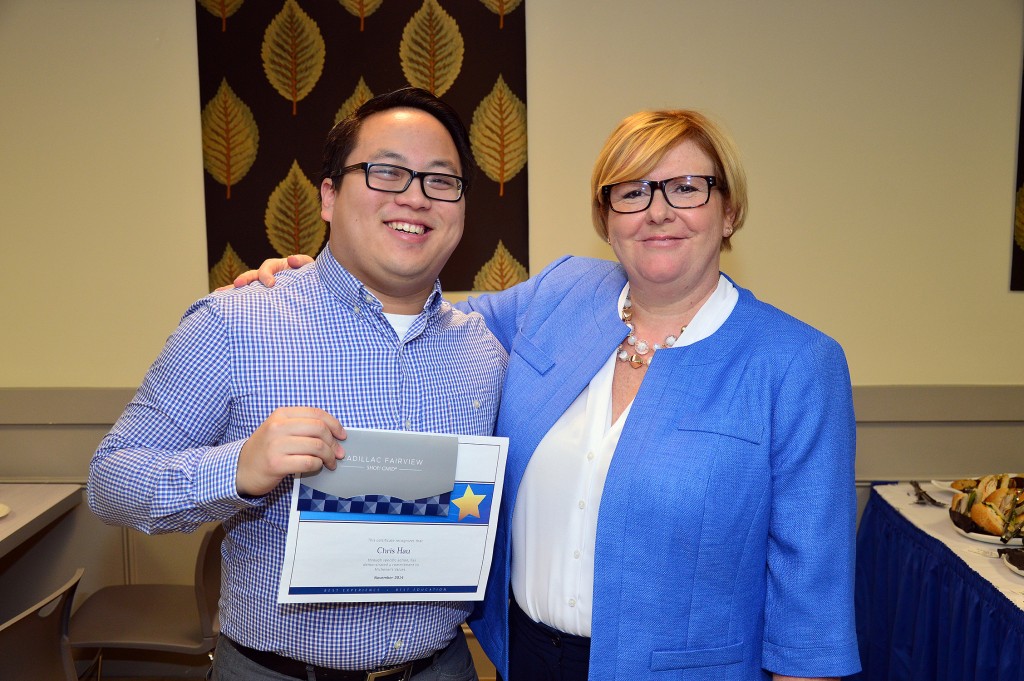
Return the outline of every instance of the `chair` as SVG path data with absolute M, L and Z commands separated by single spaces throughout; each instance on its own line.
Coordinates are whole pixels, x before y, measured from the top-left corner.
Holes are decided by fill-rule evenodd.
M 196 561 L 194 586 L 163 584 L 139 584 L 117 585 L 101 588 L 86 599 L 72 616 L 69 631 L 71 647 L 97 649 L 97 680 L 102 677 L 102 649 L 133 649 L 194 655 L 209 654 L 214 648 L 219 631 L 218 603 L 220 592 L 221 562 L 220 548 L 224 533 L 223 526 L 219 525 L 204 536 Z
M 68 638 L 68 623 L 75 590 L 85 570 L 80 567 L 70 580 L 54 592 L 16 617 L 0 625 L 0 658 L 3 662 L 0 674 L 5 675 L 16 670 L 20 678 L 36 681 L 73 681 L 77 678 Z

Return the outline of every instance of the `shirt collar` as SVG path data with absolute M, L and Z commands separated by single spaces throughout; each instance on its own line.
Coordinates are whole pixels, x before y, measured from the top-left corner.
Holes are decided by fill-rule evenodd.
M 680 335 L 674 347 L 680 347 L 692 344 L 710 336 L 722 326 L 738 302 L 739 295 L 734 285 L 725 275 L 720 273 L 719 280 L 716 288 L 695 315 L 691 321 L 685 328 L 685 333 Z M 617 305 L 620 311 L 629 292 L 629 284 L 627 280 L 620 293 Z
M 318 255 L 315 262 L 315 268 L 326 289 L 344 304 L 356 306 L 366 306 L 370 309 L 382 312 L 382 305 L 378 298 L 358 279 L 339 263 L 330 250 L 329 246 L 325 246 Z M 435 279 L 432 291 L 425 302 L 423 310 L 428 316 L 435 316 L 440 310 L 443 302 L 440 281 Z

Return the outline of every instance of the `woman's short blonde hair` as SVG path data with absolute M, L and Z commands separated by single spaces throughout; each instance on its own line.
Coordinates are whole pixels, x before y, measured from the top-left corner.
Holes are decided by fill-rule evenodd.
M 610 135 L 596 161 L 592 176 L 592 216 L 594 227 L 603 240 L 608 238 L 607 220 L 609 209 L 602 194 L 602 186 L 624 181 L 643 179 L 655 168 L 667 152 L 682 141 L 691 140 L 712 160 L 717 181 L 716 187 L 722 192 L 724 204 L 733 214 L 733 233 L 742 227 L 747 211 L 747 197 L 746 178 L 736 147 L 729 135 L 715 123 L 699 112 L 688 110 L 640 111 L 624 119 Z M 722 250 L 731 248 L 730 237 L 723 237 Z

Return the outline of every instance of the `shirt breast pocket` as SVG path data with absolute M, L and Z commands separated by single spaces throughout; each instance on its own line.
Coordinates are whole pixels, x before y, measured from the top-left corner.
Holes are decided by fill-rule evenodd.
M 473 435 L 492 435 L 501 385 L 470 385 L 446 384 L 433 389 L 424 401 L 422 414 L 427 431 Z

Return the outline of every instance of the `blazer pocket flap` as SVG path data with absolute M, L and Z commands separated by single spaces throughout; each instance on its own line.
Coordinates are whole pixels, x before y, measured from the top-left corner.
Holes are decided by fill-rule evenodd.
M 761 444 L 763 429 L 761 424 L 751 420 L 746 420 L 730 416 L 725 417 L 689 413 L 683 415 L 677 425 L 678 430 L 713 433 L 739 439 L 755 444 Z
M 742 662 L 742 642 L 725 647 L 668 651 L 653 651 L 651 659 L 651 671 L 658 671 L 728 665 Z
M 552 368 L 554 363 L 549 354 L 543 351 L 534 344 L 531 340 L 521 333 L 518 333 L 513 342 L 512 350 L 537 371 L 539 375 L 543 375 Z

